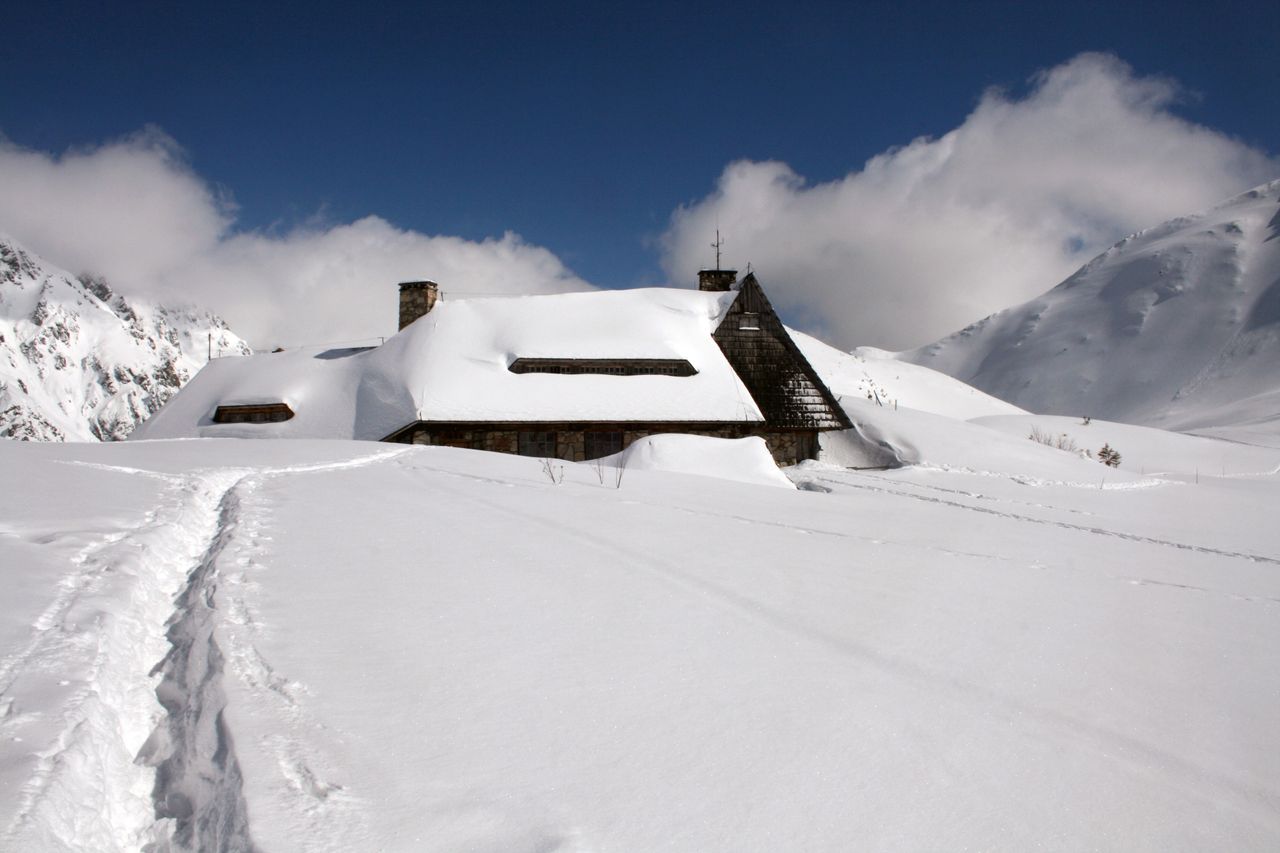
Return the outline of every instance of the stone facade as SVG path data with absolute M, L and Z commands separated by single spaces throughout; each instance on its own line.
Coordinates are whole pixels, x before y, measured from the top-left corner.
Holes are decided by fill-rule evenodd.
M 400 443 L 456 447 L 514 454 L 549 457 L 577 462 L 588 461 L 596 455 L 588 453 L 589 433 L 603 434 L 620 433 L 620 450 L 647 436 L 665 433 L 680 433 L 724 438 L 763 437 L 776 462 L 782 467 L 817 457 L 817 430 L 769 430 L 761 426 L 744 424 L 668 423 L 585 424 L 575 423 L 464 424 L 435 424 L 420 422 L 385 439 Z M 538 441 L 545 433 L 553 436 L 547 444 Z M 525 436 L 524 447 L 521 440 L 522 432 Z

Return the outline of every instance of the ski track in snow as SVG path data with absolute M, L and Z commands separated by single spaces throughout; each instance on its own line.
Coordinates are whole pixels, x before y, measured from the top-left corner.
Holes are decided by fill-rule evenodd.
M 1280 798 L 1265 790 L 1199 765 L 1188 758 L 1138 738 L 1062 712 L 1050 706 L 1032 704 L 995 688 L 908 660 L 803 623 L 771 605 L 700 578 L 669 561 L 621 546 L 616 542 L 524 507 L 537 506 L 536 502 L 523 503 L 519 509 L 498 498 L 486 499 L 454 488 L 451 499 L 532 522 L 611 556 L 597 565 L 644 570 L 670 584 L 747 619 L 875 669 L 892 678 L 906 681 L 941 700 L 979 706 L 986 713 L 996 712 L 1007 720 L 1011 731 L 1034 742 L 1047 737 L 1069 748 L 1085 748 L 1107 758 L 1122 760 L 1136 776 L 1167 780 L 1187 796 L 1205 801 L 1208 808 L 1226 808 L 1255 823 L 1280 831 Z M 1035 523 L 1050 523 L 1038 519 L 929 498 L 922 498 Z M 1213 553 L 1219 552 L 1145 538 L 1122 536 L 1146 543 L 1165 544 Z M 1106 533 L 1075 525 L 1063 524 L 1070 529 Z M 743 521 L 758 524 L 773 523 L 744 517 Z M 489 479 L 458 474 L 461 479 L 485 480 Z M 669 511 L 686 512 L 685 508 L 666 506 Z
M 226 473 L 188 477 L 160 477 L 168 483 L 159 505 L 136 527 L 110 533 L 81 551 L 55 597 L 34 624 L 31 637 L 17 657 L 7 661 L 0 689 L 8 693 L 20 679 L 38 680 L 51 661 L 87 675 L 62 705 L 58 735 L 39 757 L 31 777 L 23 787 L 19 807 L 2 838 L 16 849 L 90 849 L 106 851 L 133 849 L 159 840 L 151 807 L 150 771 L 135 765 L 135 754 L 159 717 L 150 668 L 164 652 L 164 620 L 173 610 L 172 597 L 204 549 L 215 523 L 215 507 L 240 474 Z
M 886 486 L 871 486 L 828 477 L 811 477 L 806 473 L 805 483 L 817 482 L 884 493 L 915 500 L 944 505 L 1012 520 L 1054 526 L 1091 535 L 1106 536 L 1142 544 L 1150 544 L 1209 555 L 1280 565 L 1280 559 L 1243 552 L 1237 552 L 1149 537 L 1096 527 L 967 504 L 961 501 L 932 497 Z M 748 524 L 789 530 L 799 534 L 825 536 L 881 545 L 884 541 L 877 537 L 721 512 L 708 507 L 685 508 L 668 503 L 657 504 L 629 499 L 627 502 L 688 514 L 733 520 Z M 1129 576 L 1112 576 L 1113 580 L 1134 585 L 1167 587 L 1220 596 L 1233 600 L 1269 605 L 1280 604 L 1280 599 L 1263 596 L 1248 596 L 1204 587 Z M 903 487 L 915 487 L 1000 503 L 1010 503 L 1089 516 L 1094 514 L 1082 510 L 1063 509 L 1047 504 L 1015 500 L 926 484 L 902 483 Z M 414 463 L 411 468 L 475 482 L 487 483 L 508 488 L 515 486 L 513 482 Z M 918 546 L 935 553 L 1009 563 L 1009 557 L 993 553 L 974 552 L 933 546 Z M 895 481 L 849 471 L 850 475 L 891 483 Z M 910 543 L 898 543 L 904 547 L 912 547 Z
M 847 487 L 890 494 L 919 501 L 940 504 L 1004 518 L 1057 527 L 1095 535 L 1113 537 L 1129 541 L 1254 562 L 1280 565 L 1280 559 L 1246 552 L 1239 552 L 1151 537 L 1053 519 L 1047 519 L 965 503 L 961 501 L 919 494 L 882 485 L 878 486 L 828 478 L 817 478 L 821 481 Z M 887 482 L 882 478 L 868 478 Z M 1274 599 L 1263 599 L 1267 601 L 1278 601 Z
M 0 730 L 25 717 L 14 687 L 26 679 L 38 683 L 56 660 L 58 668 L 87 673 L 61 704 L 57 735 L 38 757 L 12 820 L 0 833 L 3 849 L 125 851 L 252 850 L 234 754 L 221 712 L 222 653 L 214 635 L 219 558 L 242 522 L 239 491 L 259 478 L 338 470 L 375 464 L 410 451 L 406 448 L 337 461 L 262 468 L 210 468 L 179 476 L 124 466 L 76 461 L 58 462 L 160 480 L 166 484 L 158 504 L 135 526 L 99 534 L 71 559 L 72 569 L 58 582 L 55 596 L 34 621 L 28 641 L 0 662 Z M 295 771 L 306 779 L 305 764 L 295 763 Z

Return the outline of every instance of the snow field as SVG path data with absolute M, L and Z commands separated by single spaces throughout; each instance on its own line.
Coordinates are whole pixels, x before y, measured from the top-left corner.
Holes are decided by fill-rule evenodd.
M 39 635 L 40 593 L 53 599 L 77 547 L 49 537 L 93 525 L 126 542 L 159 507 L 189 507 L 182 556 L 163 558 L 175 597 L 149 611 L 156 656 L 112 677 L 146 683 L 195 715 L 193 750 L 152 742 L 156 755 L 192 757 L 159 791 L 181 793 L 192 807 L 189 838 L 178 815 L 154 826 L 98 819 L 110 849 L 127 849 L 148 832 L 177 849 L 220 849 L 210 839 L 249 839 L 261 850 L 529 850 L 1030 849 L 1268 849 L 1280 841 L 1280 694 L 1280 544 L 1272 523 L 1280 481 L 1262 450 L 1252 475 L 1187 482 L 1113 472 L 1138 487 L 1097 489 L 1059 475 L 1104 466 L 975 424 L 971 436 L 994 436 L 996 467 L 968 470 L 948 458 L 893 471 L 853 471 L 816 463 L 790 470 L 791 490 L 706 477 L 750 470 L 751 459 L 731 450 L 699 475 L 631 467 L 620 482 L 569 462 L 555 481 L 538 460 L 440 448 L 402 448 L 347 442 L 141 442 L 102 447 L 0 445 L 4 472 L 30 482 L 56 475 L 72 505 L 8 503 L 0 557 L 29 595 L 3 612 L 6 642 Z M 37 716 L 0 721 L 0 764 L 12 778 L 29 778 L 35 720 L 62 715 L 66 698 L 30 692 L 20 678 L 0 698 Z M 4 842 L 20 849 L 77 849 L 83 842 L 56 828 L 62 796 L 44 792 L 29 809 L 4 786 L 2 814 L 24 813 Z M 108 589 L 95 605 L 102 614 L 136 611 L 125 587 Z M 936 446 L 905 408 L 892 423 L 922 446 Z M 1121 435 L 1131 453 L 1158 455 L 1158 434 Z M 136 728 L 135 748 L 175 718 Z M 110 494 L 120 503 L 109 520 L 93 509 Z
M 183 785 L 200 785 L 199 779 L 181 778 L 186 767 L 172 758 L 175 741 L 196 741 L 190 752 L 211 756 L 218 748 L 207 732 L 188 732 L 187 725 L 214 727 L 217 716 L 186 700 L 189 685 L 181 677 L 156 683 L 161 664 L 177 664 L 199 680 L 216 673 L 217 645 L 200 648 L 186 636 L 186 609 L 213 592 L 209 576 L 228 527 L 235 487 L 249 469 L 190 470 L 185 474 L 157 472 L 74 457 L 110 458 L 83 445 L 59 449 L 0 444 L 10 462 L 13 451 L 47 456 L 33 497 L 14 466 L 5 465 L 4 518 L 25 518 L 27 525 L 2 528 L 8 567 L 22 566 L 0 623 L 6 643 L 0 666 L 0 736 L 6 749 L 0 779 L 16 796 L 0 799 L 1 840 L 21 850 L 135 850 L 146 844 L 166 845 L 185 821 L 158 820 L 153 798 L 177 792 L 169 810 L 185 819 L 189 804 L 209 801 L 209 791 L 183 792 Z M 42 573 L 59 571 L 59 557 L 71 568 L 58 580 L 51 601 L 36 613 L 43 590 L 34 582 Z M 182 710 L 173 726 L 164 721 L 167 698 Z M 208 642 L 212 623 L 196 627 Z M 158 787 L 153 765 L 163 768 Z M 194 456 L 181 455 L 188 468 Z
M 1122 453 L 1120 471 L 1173 478 L 1185 481 L 1223 477 L 1242 478 L 1280 474 L 1275 448 L 1165 431 L 1146 427 L 1096 420 L 1086 423 L 1079 417 L 1021 415 L 976 418 L 972 423 L 993 429 L 1015 438 L 1028 438 L 1033 428 L 1056 440 L 1062 437 L 1082 451 L 1087 449 L 1095 455 L 1102 446 L 1108 445 Z

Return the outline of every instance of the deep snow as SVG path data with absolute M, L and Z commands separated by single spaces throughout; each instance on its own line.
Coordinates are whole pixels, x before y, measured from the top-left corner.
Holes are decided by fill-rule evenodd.
M 641 290 L 604 296 L 454 302 L 378 350 L 286 353 L 216 361 L 154 423 L 150 435 L 273 435 L 279 442 L 202 439 L 76 445 L 0 444 L 0 850 L 474 851 L 971 849 L 1260 850 L 1280 847 L 1280 452 L 1263 396 L 1220 407 L 1207 391 L 1181 397 L 1215 416 L 1191 425 L 1229 440 L 1065 415 L 1034 415 L 937 372 L 868 348 L 844 354 L 797 332 L 796 341 L 854 421 L 854 430 L 822 435 L 823 458 L 779 473 L 761 441 L 655 435 L 608 459 L 578 464 L 450 449 L 288 438 L 295 428 L 331 436 L 381 436 L 432 406 L 479 418 L 488 406 L 578 406 L 585 417 L 654 416 L 658 386 L 677 382 L 709 416 L 753 417 L 709 338 L 723 295 Z M 573 393 L 515 393 L 506 367 L 513 356 L 618 356 L 620 340 L 634 357 L 688 357 L 699 377 L 572 377 Z M 209 427 L 214 402 L 295 403 L 295 422 Z M 1097 285 L 1088 270 L 1128 269 L 1124 247 L 1087 269 L 1058 307 L 1070 314 Z M 1137 285 L 1104 305 L 1141 308 L 1150 324 L 1188 289 L 1153 302 Z M 1223 390 L 1256 386 L 1255 362 L 1224 357 Z M 1131 242 L 1159 255 L 1186 235 L 1174 225 Z M 1258 236 L 1214 227 L 1198 236 L 1210 247 Z M 1118 469 L 1095 460 L 1104 443 L 1123 454 Z M 1247 330 L 1265 355 L 1269 324 Z M 1086 347 L 1062 365 L 1079 367 L 1098 354 Z M 590 323 L 581 307 L 614 302 Z M 1034 431 L 1073 451 L 1028 441 Z
M 381 439 L 416 421 L 732 421 L 758 423 L 762 418 L 759 408 L 710 335 L 737 294 L 663 288 L 618 291 L 445 300 L 378 348 L 346 352 L 306 349 L 216 361 L 200 373 L 167 406 L 139 428 L 132 438 L 232 437 Z M 686 359 L 697 372 L 692 376 L 515 374 L 508 368 L 518 358 L 587 358 Z M 297 415 L 288 421 L 263 424 L 214 424 L 211 417 L 218 405 L 286 402 Z
M 7 591 L 0 630 L 0 848 L 134 850 L 148 842 L 215 849 L 214 836 L 277 850 L 1272 849 L 1280 842 L 1280 538 L 1275 529 L 1280 451 L 1254 450 L 1230 471 L 1118 470 L 1025 440 L 1013 415 L 971 429 L 992 447 L 956 460 L 944 438 L 958 421 L 866 401 L 868 429 L 910 440 L 925 461 L 899 470 L 855 472 L 813 462 L 789 472 L 800 489 L 781 489 L 671 471 L 627 469 L 620 483 L 590 464 L 565 463 L 559 484 L 538 460 L 468 451 L 348 442 L 177 441 L 98 445 L 0 444 L 0 555 Z M 1093 423 L 1130 458 L 1216 459 L 1225 442 Z M 719 474 L 751 466 L 729 453 Z

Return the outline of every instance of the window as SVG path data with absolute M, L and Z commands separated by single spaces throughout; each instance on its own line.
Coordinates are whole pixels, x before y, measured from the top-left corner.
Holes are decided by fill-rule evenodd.
M 295 414 L 287 404 L 281 403 L 272 404 L 217 406 L 213 418 L 213 423 L 252 423 L 256 424 L 278 422 L 282 422 L 293 418 Z
M 556 433 L 552 431 L 519 431 L 517 443 L 518 454 L 524 456 L 552 458 L 556 458 Z
M 760 330 L 760 317 L 759 313 L 751 312 L 743 312 L 739 318 L 738 330 Z
M 584 459 L 591 460 L 618 453 L 623 449 L 623 433 L 619 431 L 609 431 L 596 430 L 584 432 Z
M 509 365 L 510 372 L 521 374 L 536 373 L 570 375 L 588 374 L 624 376 L 647 375 L 688 376 L 697 375 L 697 370 L 685 359 L 615 359 L 529 358 L 519 357 Z

